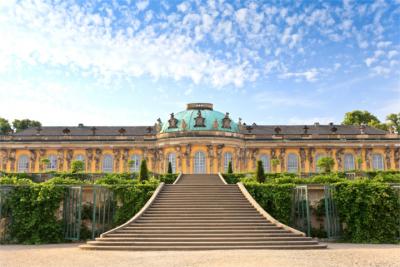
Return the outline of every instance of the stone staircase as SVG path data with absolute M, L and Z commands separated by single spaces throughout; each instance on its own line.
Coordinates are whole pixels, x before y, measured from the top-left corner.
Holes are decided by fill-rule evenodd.
M 198 250 L 221 249 L 318 249 L 327 247 L 298 232 L 288 230 L 268 220 L 253 207 L 237 185 L 227 185 L 216 175 L 183 175 L 177 184 L 164 186 L 150 206 L 135 221 L 122 226 L 121 228 L 110 231 L 95 240 L 81 246 L 82 249 L 111 250 Z

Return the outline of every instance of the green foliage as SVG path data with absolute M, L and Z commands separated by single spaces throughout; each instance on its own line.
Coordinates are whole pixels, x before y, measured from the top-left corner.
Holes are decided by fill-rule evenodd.
M 225 181 L 229 184 L 235 184 L 241 180 L 241 179 L 246 177 L 246 174 L 242 173 L 224 173 L 223 176 Z
M 168 168 L 167 172 L 168 174 L 172 174 L 173 172 L 172 167 L 172 163 L 170 162 L 168 162 Z
M 50 164 L 50 160 L 47 158 L 41 158 L 40 161 L 41 165 L 42 163 L 43 169 L 47 169 Z
M 41 125 L 42 124 L 38 121 L 26 119 L 20 120 L 17 120 L 17 119 L 13 121 L 13 127 L 17 133 L 23 130 L 27 129 L 31 127 L 40 127 Z
M 400 185 L 400 173 L 385 173 L 379 172 L 381 173 L 376 173 L 378 174 L 374 176 L 373 180 L 386 183 L 399 183 Z
M 148 171 L 147 164 L 146 160 L 142 160 L 141 163 L 140 168 L 139 179 L 140 181 L 144 181 L 148 179 L 149 176 Z
M 271 164 L 272 166 L 274 171 L 276 171 L 276 167 L 280 164 L 280 160 L 278 158 L 274 158 L 271 160 Z
M 6 135 L 13 131 L 12 130 L 11 126 L 8 120 L 5 119 L 0 117 L 0 135 Z
M 379 182 L 367 180 L 360 180 L 358 181 L 347 181 L 336 184 L 336 190 L 334 197 L 342 224 L 345 226 L 344 231 L 344 239 L 351 242 L 362 243 L 392 243 L 399 242 L 396 240 L 399 235 L 399 226 L 400 216 L 399 195 L 387 184 Z
M 276 219 L 285 224 L 289 224 L 290 220 L 292 206 L 293 188 L 296 186 L 293 184 L 263 184 L 252 182 L 244 184 L 247 190 L 260 205 L 261 206 Z
M 228 174 L 232 174 L 233 172 L 232 161 L 229 161 L 228 166 L 227 174 L 228 172 Z
M 388 127 L 392 127 L 394 129 L 399 133 L 400 133 L 400 113 L 394 114 L 396 113 L 392 113 L 392 114 L 387 115 L 386 119 Z
M 3 176 L 5 177 L 0 177 L 0 185 L 31 185 L 33 184 L 32 180 L 25 178 L 21 178 L 14 176 Z
M 386 124 L 382 124 L 376 116 L 367 111 L 355 110 L 354 111 L 348 112 L 346 113 L 343 121 L 342 124 L 347 125 L 361 125 L 363 124 L 371 126 L 379 129 L 386 130 L 387 130 L 387 126 Z
M 265 180 L 265 175 L 262 161 L 260 160 L 258 160 L 257 163 L 256 178 L 258 182 L 263 183 Z
M 324 173 L 330 173 L 334 166 L 335 162 L 333 158 L 329 157 L 320 157 L 317 162 L 317 166 L 322 169 Z
M 176 179 L 178 175 L 176 174 L 163 174 L 165 175 L 160 175 L 158 178 L 160 182 L 163 182 L 167 184 L 173 184 Z
M 85 163 L 81 160 L 73 160 L 71 164 L 71 171 L 72 173 L 76 173 L 83 172 L 85 169 Z

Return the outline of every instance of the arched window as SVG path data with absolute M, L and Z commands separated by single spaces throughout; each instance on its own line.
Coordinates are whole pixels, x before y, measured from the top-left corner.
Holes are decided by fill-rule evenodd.
M 291 173 L 295 173 L 298 172 L 298 158 L 296 154 L 291 153 L 291 154 L 288 155 L 287 170 L 287 171 Z
M 130 171 L 133 172 L 139 172 L 140 168 L 141 160 L 141 156 L 136 154 L 131 156 L 131 160 Z
M 384 165 L 383 158 L 381 154 L 373 154 L 372 157 L 372 166 L 374 170 L 384 170 Z
M 322 154 L 317 154 L 315 158 L 315 171 L 317 172 L 321 172 L 321 170 L 318 166 L 318 160 L 324 157 L 326 157 L 326 155 Z
M 78 154 L 75 158 L 76 161 L 80 161 L 85 162 L 85 156 L 81 154 Z
M 176 171 L 176 155 L 175 153 L 172 153 L 168 154 L 168 162 L 171 163 L 172 168 L 172 172 L 175 173 Z
M 229 162 L 231 162 L 233 168 L 232 153 L 228 152 L 227 151 L 224 155 L 224 172 L 227 172 L 228 170 Z
M 270 172 L 270 158 L 269 156 L 264 154 L 265 155 L 261 155 L 260 157 L 261 163 L 262 161 L 263 167 L 265 172 Z
M 21 155 L 18 160 L 18 172 L 28 172 L 29 168 L 29 160 L 28 156 L 24 155 Z
M 355 170 L 355 164 L 354 155 L 349 153 L 346 153 L 344 156 L 344 170 L 346 171 Z
M 106 154 L 106 156 L 105 154 L 103 158 L 103 162 L 102 171 L 105 173 L 109 173 L 113 172 L 113 159 L 112 155 Z
M 204 152 L 200 151 L 199 151 L 195 153 L 194 158 L 194 173 L 200 174 L 205 173 L 206 173 L 206 157 Z
M 49 155 L 48 157 L 49 161 L 50 161 L 48 167 L 47 165 L 47 170 L 57 170 L 57 156 L 55 155 Z

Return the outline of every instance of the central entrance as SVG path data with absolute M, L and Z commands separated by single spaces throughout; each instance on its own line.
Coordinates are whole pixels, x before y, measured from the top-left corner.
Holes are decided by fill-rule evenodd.
M 204 152 L 200 151 L 199 151 L 195 153 L 194 158 L 194 173 L 197 174 L 205 174 L 206 172 L 206 157 Z

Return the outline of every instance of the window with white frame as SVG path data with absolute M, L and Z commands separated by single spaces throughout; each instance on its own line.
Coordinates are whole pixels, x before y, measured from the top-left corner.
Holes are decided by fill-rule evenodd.
M 265 172 L 270 172 L 270 157 L 267 155 L 264 154 L 260 156 L 260 161 L 261 161 Z
M 57 170 L 57 156 L 55 155 L 50 155 L 48 156 L 49 162 L 49 163 L 47 167 L 47 170 Z
M 172 171 L 172 173 L 175 173 L 176 171 L 176 154 L 174 153 L 170 153 L 168 156 L 168 162 L 171 163 Z
M 141 160 L 141 156 L 136 154 L 135 154 L 131 156 L 130 169 L 131 172 L 139 172 L 140 168 Z
M 113 159 L 112 155 L 106 154 L 105 156 L 104 154 L 103 160 L 102 171 L 105 173 L 109 173 L 113 172 Z
M 17 166 L 18 172 L 28 172 L 29 168 L 29 160 L 28 156 L 24 155 L 21 155 L 18 160 L 18 168 Z
M 199 174 L 207 173 L 206 172 L 206 158 L 205 153 L 201 151 L 197 151 L 194 156 L 194 173 Z
M 384 170 L 384 166 L 383 157 L 381 154 L 373 154 L 372 157 L 372 166 L 374 170 Z
M 322 168 L 318 167 L 318 160 L 324 157 L 326 157 L 326 155 L 322 154 L 317 154 L 315 158 L 315 171 L 317 172 L 321 172 L 321 169 Z
M 287 167 L 287 171 L 291 173 L 295 173 L 298 172 L 298 156 L 295 154 L 292 153 L 288 155 Z
M 346 153 L 344 156 L 344 170 L 346 171 L 355 170 L 355 162 L 354 155 L 349 153 Z
M 228 171 L 229 163 L 230 161 L 231 163 L 233 168 L 232 155 L 232 153 L 228 152 L 227 151 L 224 155 L 224 172 L 227 172 Z

